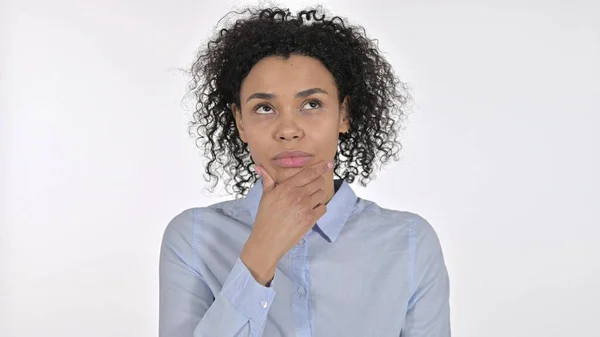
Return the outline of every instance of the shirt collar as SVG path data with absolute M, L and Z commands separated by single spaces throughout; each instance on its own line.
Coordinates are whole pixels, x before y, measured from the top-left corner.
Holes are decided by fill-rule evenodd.
M 335 242 L 341 230 L 353 211 L 357 198 L 356 194 L 345 180 L 337 179 L 334 182 L 336 191 L 334 195 L 327 205 L 327 211 L 317 222 L 313 229 L 321 234 L 330 242 Z M 260 178 L 249 191 L 245 197 L 244 202 L 252 217 L 252 223 L 254 223 L 258 209 L 262 194 L 262 181 Z

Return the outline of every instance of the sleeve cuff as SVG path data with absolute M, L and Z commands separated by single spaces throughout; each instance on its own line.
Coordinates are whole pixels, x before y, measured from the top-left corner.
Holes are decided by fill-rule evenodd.
M 276 293 L 273 287 L 275 280 L 271 281 L 270 287 L 266 287 L 256 281 L 239 257 L 224 284 L 221 292 L 232 304 L 236 309 L 250 319 L 251 326 L 258 327 L 264 324 L 268 312 L 271 306 Z

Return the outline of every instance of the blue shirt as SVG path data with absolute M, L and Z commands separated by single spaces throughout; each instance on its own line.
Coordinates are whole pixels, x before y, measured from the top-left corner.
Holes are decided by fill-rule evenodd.
M 327 212 L 297 245 L 280 260 L 273 280 L 268 288 L 255 281 L 239 256 L 252 228 L 262 194 L 262 183 L 260 179 L 244 198 L 219 203 L 206 207 L 189 209 L 176 216 L 168 225 L 163 236 L 160 257 L 160 304 L 159 323 L 160 337 L 219 337 L 248 336 L 278 337 L 282 336 L 407 337 L 450 337 L 449 300 L 449 279 L 438 237 L 429 223 L 421 217 L 413 213 L 385 209 L 370 201 L 359 198 L 344 180 L 335 180 L 336 192 L 327 205 Z

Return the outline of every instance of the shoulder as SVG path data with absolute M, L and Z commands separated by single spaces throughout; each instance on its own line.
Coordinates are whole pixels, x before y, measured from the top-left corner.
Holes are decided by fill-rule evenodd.
M 427 230 L 427 227 L 431 227 L 428 221 L 423 217 L 420 214 L 404 210 L 399 210 L 382 207 L 375 202 L 366 199 L 358 198 L 358 206 L 354 212 L 354 216 L 363 218 L 376 220 L 392 226 L 400 226 L 413 227 L 420 230 Z
M 404 210 L 397 210 L 383 207 L 372 201 L 359 198 L 359 206 L 354 216 L 362 220 L 377 224 L 382 227 L 401 231 L 403 234 L 408 235 L 411 241 L 416 245 L 421 245 L 425 244 L 431 246 L 439 246 L 439 240 L 434 228 L 427 219 L 420 214 Z
M 191 240 L 203 225 L 221 221 L 225 217 L 234 217 L 241 209 L 240 200 L 230 200 L 213 204 L 208 206 L 188 208 L 175 215 L 168 223 L 163 234 L 163 243 L 168 242 L 175 242 L 180 243 Z

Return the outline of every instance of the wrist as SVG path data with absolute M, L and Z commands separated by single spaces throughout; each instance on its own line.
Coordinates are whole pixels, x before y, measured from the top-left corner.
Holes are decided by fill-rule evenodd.
M 264 286 L 268 286 L 273 279 L 276 270 L 277 262 L 272 262 L 273 260 L 267 255 L 246 245 L 240 254 L 240 258 L 256 281 Z

